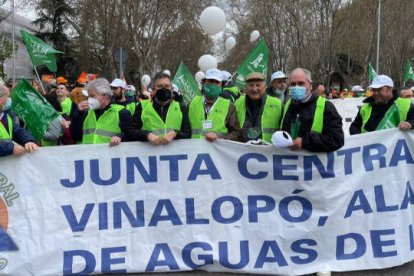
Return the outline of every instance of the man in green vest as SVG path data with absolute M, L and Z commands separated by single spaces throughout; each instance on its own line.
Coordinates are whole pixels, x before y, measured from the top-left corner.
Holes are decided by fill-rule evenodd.
M 36 151 L 38 147 L 35 142 L 35 140 L 30 133 L 16 123 L 16 118 L 10 110 L 11 106 L 11 102 L 9 90 L 7 87 L 0 84 L 0 157 L 3 156 L 13 155 L 18 156 L 28 152 L 30 153 Z
M 61 106 L 62 110 L 60 113 L 62 115 L 69 117 L 71 116 L 72 106 L 72 102 L 69 96 L 69 92 L 65 84 L 59 84 L 56 90 L 56 94 L 59 102 Z
M 286 102 L 282 118 L 281 129 L 290 133 L 293 140 L 292 150 L 297 150 L 304 149 L 315 152 L 325 152 L 334 151 L 340 148 L 344 145 L 344 135 L 342 127 L 342 119 L 333 104 L 322 97 L 320 97 L 311 91 L 312 85 L 311 75 L 309 71 L 301 68 L 297 68 L 290 73 L 290 83 L 289 90 L 291 99 Z
M 134 114 L 136 106 L 136 103 L 133 98 L 128 97 L 127 98 L 125 94 L 126 90 L 126 83 L 122 80 L 118 78 L 115 78 L 111 83 L 110 85 L 113 93 L 113 98 L 112 102 L 118 105 L 124 106 L 130 113 L 132 115 Z
M 236 141 L 241 141 L 241 132 L 236 110 L 234 105 L 229 99 L 225 99 L 220 96 L 222 91 L 221 87 L 222 83 L 222 74 L 220 70 L 216 69 L 209 69 L 206 73 L 202 88 L 203 96 L 195 96 L 189 104 L 189 118 L 191 126 L 192 137 L 193 139 L 205 137 L 206 140 L 212 142 L 219 138 Z
M 80 141 L 84 144 L 94 144 L 109 143 L 110 146 L 118 145 L 122 140 L 125 140 L 125 131 L 131 120 L 131 115 L 124 107 L 113 103 L 111 103 L 112 93 L 109 83 L 106 79 L 100 78 L 89 83 L 86 87 L 88 94 L 88 100 L 80 102 L 78 105 L 78 109 L 74 113 L 71 125 L 70 125 L 72 137 L 75 141 Z
M 162 72 L 157 74 L 154 78 L 154 83 L 153 90 L 155 93 L 152 99 L 144 100 L 138 103 L 130 125 L 128 126 L 126 134 L 129 141 L 148 141 L 154 145 L 167 144 L 171 143 L 174 139 L 181 139 L 190 138 L 191 132 L 188 117 L 188 113 L 186 107 L 178 102 L 173 100 L 172 83 L 169 75 Z
M 385 75 L 377 75 L 370 86 L 372 95 L 363 101 L 364 104 L 359 111 L 355 119 L 350 126 L 350 133 L 351 135 L 397 127 L 401 130 L 410 130 L 414 124 L 414 107 L 411 103 L 411 99 L 400 98 L 396 93 L 393 93 L 394 84 L 391 78 Z
M 282 112 L 282 103 L 278 98 L 272 97 L 266 94 L 265 77 L 262 73 L 251 73 L 245 77 L 246 85 L 246 95 L 241 97 L 235 102 L 238 118 L 242 132 L 243 141 L 246 142 L 250 140 L 256 140 L 261 139 L 269 143 L 271 143 L 272 134 L 279 129 Z

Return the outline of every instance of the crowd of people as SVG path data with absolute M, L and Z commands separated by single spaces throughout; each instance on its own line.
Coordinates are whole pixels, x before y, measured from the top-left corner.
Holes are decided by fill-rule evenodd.
M 183 98 L 177 86 L 173 84 L 170 75 L 163 71 L 154 76 L 152 87 L 146 87 L 141 91 L 119 79 L 115 79 L 110 82 L 102 78 L 81 82 L 69 92 L 68 81 L 63 77 L 56 78 L 56 88 L 47 90 L 45 97 L 61 116 L 51 122 L 41 141 L 36 141 L 11 110 L 10 89 L 0 85 L 0 156 L 17 155 L 37 150 L 39 146 L 52 146 L 70 144 L 95 144 L 106 143 L 110 146 L 115 146 L 125 141 L 145 141 L 154 145 L 169 144 L 178 139 L 205 139 L 211 142 L 221 139 L 243 142 L 256 141 L 271 143 L 273 133 L 280 130 L 288 133 L 292 138 L 291 150 L 306 150 L 316 152 L 326 152 L 338 150 L 344 145 L 344 135 L 341 117 L 330 100 L 333 91 L 327 92 L 322 83 L 313 83 L 310 71 L 302 68 L 296 68 L 288 76 L 279 70 L 271 75 L 269 86 L 266 86 L 266 76 L 259 72 L 253 72 L 245 77 L 246 86 L 243 92 L 232 81 L 232 76 L 227 72 L 209 68 L 201 84 L 202 95 L 196 96 L 187 104 L 183 104 Z M 396 94 L 393 81 L 387 76 L 379 75 L 372 82 L 367 93 L 361 86 L 355 85 L 350 92 L 344 90 L 340 98 L 367 96 L 350 128 L 351 135 L 394 127 L 403 130 L 410 130 L 414 123 L 414 113 L 411 101 L 414 89 L 407 89 Z

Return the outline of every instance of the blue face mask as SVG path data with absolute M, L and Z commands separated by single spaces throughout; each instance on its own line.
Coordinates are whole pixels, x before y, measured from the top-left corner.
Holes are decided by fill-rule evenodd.
M 289 88 L 291 97 L 295 100 L 298 101 L 299 101 L 303 100 L 306 96 L 306 87 L 300 86 L 294 86 Z
M 11 98 L 8 98 L 5 105 L 3 107 L 2 111 L 6 111 L 10 109 L 12 105 L 12 101 Z

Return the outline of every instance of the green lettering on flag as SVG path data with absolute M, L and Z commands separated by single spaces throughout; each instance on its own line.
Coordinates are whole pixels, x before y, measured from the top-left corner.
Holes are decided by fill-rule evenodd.
M 193 76 L 187 67 L 182 63 L 181 63 L 174 77 L 173 82 L 174 84 L 178 86 L 179 89 L 183 95 L 183 102 L 186 104 L 190 102 L 193 97 L 197 95 L 201 95 L 201 93 L 197 83 Z
M 236 86 L 243 88 L 245 87 L 245 77 L 249 74 L 253 72 L 259 72 L 263 73 L 266 78 L 267 76 L 268 68 L 269 52 L 268 48 L 263 38 L 260 38 L 259 42 L 253 50 L 249 54 L 246 58 L 238 68 L 237 71 Z
M 405 67 L 404 82 L 405 85 L 405 82 L 409 80 L 413 80 L 414 82 L 414 75 L 412 67 L 409 60 L 408 62 L 407 60 L 406 69 Z
M 377 75 L 377 74 L 372 65 L 371 64 L 370 62 L 368 68 L 369 77 L 369 81 L 372 82 L 373 80 Z
M 396 128 L 400 122 L 400 117 L 399 110 L 395 102 L 391 108 L 387 111 L 384 117 L 379 124 L 376 129 L 377 130 L 382 130 L 392 128 Z
M 47 44 L 40 39 L 33 35 L 23 30 L 21 30 L 23 41 L 26 46 L 29 55 L 31 59 L 32 63 L 34 67 L 41 65 L 46 65 L 48 69 L 52 72 L 57 72 L 56 60 L 54 55 L 60 53 L 64 53 L 57 50 Z
M 11 93 L 12 105 L 12 111 L 18 115 L 26 124 L 29 130 L 35 138 L 39 141 L 42 139 L 51 121 L 58 117 L 59 115 L 56 110 L 52 107 L 46 99 L 38 93 L 32 85 L 27 80 L 23 79 L 13 88 Z

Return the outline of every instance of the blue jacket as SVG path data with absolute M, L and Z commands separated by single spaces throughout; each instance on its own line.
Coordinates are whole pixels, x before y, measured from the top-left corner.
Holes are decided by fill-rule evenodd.
M 1 121 L 4 125 L 7 131 L 9 128 L 7 120 L 7 116 L 11 116 L 13 123 L 13 141 L 23 146 L 28 142 L 35 142 L 35 140 L 33 136 L 25 129 L 19 126 L 20 125 L 16 123 L 16 116 L 12 113 L 9 111 L 5 111 L 3 117 Z M 3 156 L 12 155 L 14 146 L 12 142 L 8 142 L 0 141 L 0 156 Z

